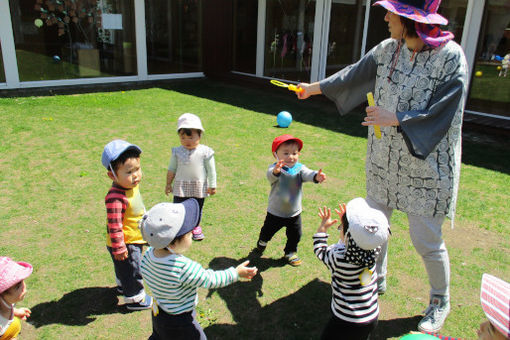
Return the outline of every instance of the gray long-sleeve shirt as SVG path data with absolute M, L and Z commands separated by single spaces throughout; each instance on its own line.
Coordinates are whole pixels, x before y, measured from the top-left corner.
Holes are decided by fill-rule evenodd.
M 276 176 L 272 173 L 276 163 L 270 165 L 267 171 L 267 177 L 271 185 L 271 190 L 269 195 L 267 211 L 273 215 L 284 218 L 296 216 L 302 212 L 302 183 L 305 182 L 314 181 L 317 171 L 311 170 L 301 163 L 296 163 L 293 168 L 283 167 L 279 175 Z

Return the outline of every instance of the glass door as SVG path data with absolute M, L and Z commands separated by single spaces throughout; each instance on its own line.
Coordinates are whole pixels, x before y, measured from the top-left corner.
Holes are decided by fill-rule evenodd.
M 485 11 L 481 26 L 474 66 L 472 72 L 471 87 L 468 99 L 467 106 L 468 110 L 493 114 L 503 116 L 510 117 L 510 113 L 508 109 L 510 105 L 510 74 L 509 70 L 510 64 L 510 1 L 506 0 L 487 0 L 485 7 Z
M 264 55 L 264 68 L 263 75 L 269 77 L 297 81 L 310 81 L 312 58 L 312 54 L 314 39 L 314 26 L 316 6 L 316 1 L 312 0 L 267 0 L 266 9 Z
M 5 83 L 6 81 L 4 69 L 3 57 L 1 51 L 2 51 L 1 46 L 1 40 L 0 42 L 0 83 Z
M 202 64 L 201 60 L 202 56 L 202 28 L 201 24 L 202 14 L 202 4 L 200 0 L 145 0 L 146 30 L 147 54 L 148 74 L 163 74 L 193 72 L 197 72 L 202 70 Z
M 349 65 L 357 61 L 360 57 L 365 15 L 366 0 L 333 0 L 331 3 L 329 31 L 329 37 L 325 52 L 327 54 L 326 77 Z

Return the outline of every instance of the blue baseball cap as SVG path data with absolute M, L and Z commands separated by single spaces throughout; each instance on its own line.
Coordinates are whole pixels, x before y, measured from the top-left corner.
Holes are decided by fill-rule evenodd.
M 138 150 L 141 154 L 142 150 L 138 146 L 127 142 L 123 140 L 118 139 L 112 141 L 105 146 L 102 155 L 102 165 L 108 170 L 110 170 L 110 163 L 115 160 L 123 153 L 128 150 Z

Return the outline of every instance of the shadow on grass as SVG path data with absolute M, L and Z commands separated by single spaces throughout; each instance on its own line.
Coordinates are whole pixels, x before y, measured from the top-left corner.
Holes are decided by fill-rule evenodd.
M 238 282 L 230 286 L 210 291 L 208 297 L 217 292 L 225 302 L 236 325 L 222 324 L 215 324 L 204 328 L 209 340 L 210 339 L 318 339 L 330 316 L 331 289 L 329 284 L 317 279 L 312 280 L 295 292 L 275 301 L 268 305 L 262 306 L 257 298 L 262 295 L 263 277 L 257 274 L 250 282 Z M 388 320 L 381 320 L 372 339 L 385 339 L 404 335 L 416 329 L 420 316 Z M 260 273 L 269 269 L 286 265 L 286 261 L 282 259 L 257 258 L 249 255 L 250 264 L 257 266 Z M 240 260 L 223 257 L 212 259 L 208 267 L 216 270 L 238 265 Z M 282 286 L 287 285 L 283 281 Z
M 115 287 L 88 287 L 81 288 L 65 294 L 57 301 L 45 302 L 37 305 L 31 308 L 31 316 L 27 321 L 37 328 L 51 324 L 60 324 L 76 326 L 84 326 L 95 320 L 94 315 L 121 313 L 129 313 L 129 311 L 118 305 L 117 293 Z
M 371 340 L 385 339 L 392 338 L 399 338 L 412 331 L 417 331 L 417 326 L 419 322 L 424 316 L 417 315 L 416 316 L 386 320 L 379 320 L 377 327 L 374 332 L 371 336 Z

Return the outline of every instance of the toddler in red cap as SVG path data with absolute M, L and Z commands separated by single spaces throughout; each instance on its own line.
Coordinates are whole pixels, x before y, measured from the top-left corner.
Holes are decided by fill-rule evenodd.
M 0 340 L 16 339 L 21 329 L 21 324 L 20 319 L 25 320 L 30 316 L 31 312 L 28 308 L 15 308 L 15 303 L 23 300 L 26 292 L 26 286 L 24 280 L 31 275 L 33 268 L 30 264 L 23 262 L 16 262 L 7 257 L 0 257 Z
M 301 265 L 302 261 L 297 254 L 297 247 L 302 234 L 301 220 L 302 202 L 302 183 L 312 181 L 319 184 L 327 179 L 321 168 L 317 171 L 311 170 L 301 163 L 298 162 L 303 143 L 300 139 L 288 134 L 276 137 L 273 141 L 272 150 L 276 162 L 270 165 L 267 171 L 267 177 L 271 185 L 271 190 L 269 195 L 267 213 L 264 223 L 261 229 L 255 252 L 262 254 L 268 243 L 272 238 L 281 228 L 286 227 L 287 242 L 284 251 L 285 257 L 289 264 L 293 266 L 297 266 Z

